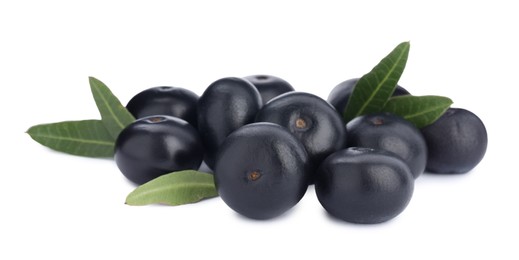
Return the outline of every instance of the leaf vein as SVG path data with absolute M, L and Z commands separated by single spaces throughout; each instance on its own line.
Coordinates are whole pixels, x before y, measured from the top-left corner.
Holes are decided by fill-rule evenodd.
M 45 138 L 47 140 L 51 140 L 49 139 L 55 140 L 58 142 L 66 141 L 82 143 L 89 144 L 97 144 L 107 146 L 112 146 L 113 144 L 114 143 L 108 141 L 104 141 L 85 139 L 75 138 L 68 136 L 58 136 L 50 134 L 36 134 L 35 137 Z
M 362 114 L 365 110 L 367 106 L 373 99 L 375 95 L 380 89 L 387 80 L 389 78 L 390 74 L 392 74 L 398 66 L 397 62 L 393 62 L 393 64 L 390 68 L 389 71 L 379 83 L 371 93 L 367 100 L 363 103 L 361 107 L 357 112 L 355 116 L 358 116 Z M 406 46 L 404 50 L 404 51 L 403 51 L 399 53 L 397 61 L 400 61 L 404 55 L 405 54 L 405 49 L 409 47 Z M 380 64 L 384 64 L 383 62 Z M 376 73 L 375 76 L 377 76 Z
M 119 119 L 114 112 L 106 99 L 103 93 L 96 84 L 96 85 L 94 88 L 102 100 L 104 106 L 108 111 L 111 116 L 119 127 L 124 128 L 125 126 Z

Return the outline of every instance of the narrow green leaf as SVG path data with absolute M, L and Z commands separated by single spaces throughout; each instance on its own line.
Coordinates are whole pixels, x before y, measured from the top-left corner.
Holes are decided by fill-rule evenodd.
M 109 134 L 101 120 L 85 120 L 81 121 L 70 121 L 39 125 L 33 126 L 26 131 L 36 142 L 55 150 L 75 155 L 90 157 L 112 157 L 114 153 L 114 142 L 112 136 Z
M 138 187 L 126 197 L 126 204 L 135 206 L 153 204 L 179 205 L 197 202 L 205 198 L 209 198 L 218 196 L 214 183 L 213 175 L 212 174 L 191 170 L 185 170 L 171 173 L 161 176 Z
M 450 106 L 453 102 L 450 98 L 439 96 L 398 96 L 390 99 L 382 110 L 385 112 L 389 112 L 401 116 L 414 124 L 419 128 L 426 126 L 436 121 Z
M 384 58 L 368 73 L 361 77 L 355 86 L 346 108 L 343 112 L 345 121 L 348 122 L 358 116 L 381 111 L 381 110 L 392 95 L 403 72 L 406 64 L 410 47 L 410 42 L 402 42 L 395 49 Z
M 119 134 L 124 128 L 135 120 L 135 119 L 127 109 L 122 105 L 118 99 L 104 83 L 93 77 L 89 77 L 89 81 L 92 93 L 99 111 L 101 115 L 103 123 L 110 134 L 115 140 Z

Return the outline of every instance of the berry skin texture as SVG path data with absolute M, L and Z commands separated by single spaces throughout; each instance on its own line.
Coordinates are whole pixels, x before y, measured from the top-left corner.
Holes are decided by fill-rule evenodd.
M 197 126 L 197 109 L 198 95 L 184 88 L 165 86 L 148 88 L 134 96 L 128 103 L 126 107 L 131 114 L 137 119 L 154 115 L 164 115 L 178 117 L 188 122 L 196 128 Z
M 332 89 L 327 99 L 328 102 L 333 106 L 334 106 L 338 113 L 342 116 L 346 108 L 349 98 L 353 91 L 355 85 L 359 79 L 358 78 L 354 78 L 342 82 Z M 409 91 L 398 85 L 394 92 L 392 96 L 410 95 Z
M 263 104 L 265 104 L 272 99 L 284 93 L 294 91 L 294 88 L 286 81 L 278 77 L 270 75 L 252 75 L 244 78 L 255 86 L 259 92 L 262 98 Z
M 218 149 L 228 135 L 237 129 L 246 124 L 253 122 L 255 116 L 261 107 L 262 102 L 261 97 L 257 89 L 251 83 L 244 79 L 240 78 L 229 77 L 220 79 L 214 82 L 207 88 L 198 101 L 198 128 L 204 144 L 206 153 L 204 161 L 212 169 L 214 169 L 215 159 Z
M 362 147 L 385 150 L 394 153 L 407 163 L 415 179 L 419 177 L 425 170 L 427 159 L 427 146 L 425 140 L 420 131 L 411 123 L 399 116 L 388 113 L 375 113 L 358 117 L 349 122 L 346 126 L 348 133 L 348 147 Z
M 486 129 L 482 121 L 473 113 L 467 110 L 459 108 L 449 108 L 439 119 L 432 124 L 421 129 L 423 135 L 427 143 L 428 148 L 427 171 L 433 173 L 444 173 L 448 174 L 465 173 L 473 169 L 483 158 L 486 152 L 488 139 Z
M 374 224 L 387 221 L 399 215 L 407 206 L 412 196 L 414 188 L 414 179 L 408 167 L 401 159 L 386 151 L 363 148 L 349 148 L 337 152 L 329 156 L 319 168 L 315 185 L 315 190 L 319 201 L 329 214 L 337 218 L 351 223 L 368 224 Z
M 227 205 L 235 211 L 244 216 L 254 219 L 269 219 L 279 216 L 297 204 L 306 192 L 310 171 L 308 157 L 303 145 L 290 133 L 278 125 L 270 123 L 252 123 L 237 130 L 227 137 L 218 154 L 214 174 L 216 187 L 220 196 Z
M 341 149 L 345 148 L 347 135 L 343 120 L 336 112 L 334 108 L 326 101 L 312 94 L 301 92 L 290 92 L 281 95 L 273 99 L 269 102 L 260 110 L 256 116 L 256 122 L 269 122 L 281 125 L 298 138 L 304 146 L 315 168 L 330 154 Z
M 203 146 L 199 135 L 195 128 L 185 121 L 181 119 L 169 116 L 149 116 L 137 120 L 125 128 L 118 137 L 115 144 L 115 161 L 118 167 L 125 177 L 136 184 L 140 185 L 160 176 L 171 172 L 190 169 L 197 170 L 202 162 L 203 156 Z

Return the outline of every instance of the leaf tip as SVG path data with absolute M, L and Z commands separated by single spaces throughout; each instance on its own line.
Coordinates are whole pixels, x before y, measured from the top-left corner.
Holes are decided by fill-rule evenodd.
M 87 77 L 89 78 L 89 83 L 91 88 L 96 87 L 99 85 L 105 84 L 103 82 L 98 79 L 92 76 Z
M 410 48 L 410 41 L 404 41 L 402 42 L 395 47 L 395 50 L 399 49 L 405 53 L 408 53 Z
M 27 134 L 31 136 L 32 137 L 34 129 L 38 126 L 36 125 L 34 126 L 32 126 L 28 128 L 25 132 L 25 134 Z
M 124 204 L 126 205 L 133 206 L 134 204 L 132 202 L 132 195 L 133 195 L 135 190 L 133 191 L 127 195 L 127 198 L 126 196 Z
M 136 206 L 139 204 L 133 203 L 132 202 L 127 200 L 127 201 L 124 202 L 125 205 L 130 206 Z

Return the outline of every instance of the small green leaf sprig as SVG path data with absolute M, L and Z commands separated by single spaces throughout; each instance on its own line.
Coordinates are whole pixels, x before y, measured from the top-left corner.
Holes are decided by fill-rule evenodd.
M 92 94 L 101 116 L 101 120 L 97 119 L 74 121 L 66 121 L 32 126 L 27 131 L 31 138 L 43 145 L 57 151 L 80 156 L 96 158 L 113 158 L 115 142 L 120 132 L 128 125 L 136 120 L 131 113 L 121 104 L 119 100 L 104 83 L 94 77 L 90 77 L 89 82 Z M 191 170 L 167 173 L 138 187 L 127 196 L 126 204 L 131 205 L 163 204 L 170 205 L 179 205 L 193 203 L 208 198 L 216 197 L 217 193 L 212 174 Z
M 97 158 L 102 157 L 113 157 L 115 140 L 119 134 L 124 128 L 135 120 L 131 114 L 120 102 L 117 98 L 104 83 L 93 77 L 89 77 L 89 81 L 91 90 L 102 119 L 98 120 L 67 121 L 55 123 L 36 125 L 29 128 L 27 132 L 35 141 L 54 150 L 74 155 Z
M 413 96 L 409 95 L 405 96 L 392 97 L 393 93 L 402 74 L 405 68 L 410 48 L 410 42 L 402 42 L 375 66 L 371 71 L 360 78 L 356 84 L 343 114 L 344 119 L 347 123 L 357 116 L 378 112 L 389 112 L 400 116 L 414 124 L 419 128 L 426 126 L 436 121 L 450 106 L 453 103 L 451 99 L 441 96 Z
M 152 204 L 162 204 L 174 206 L 197 202 L 204 199 L 218 196 L 214 183 L 213 174 L 190 170 L 184 170 L 160 176 L 138 187 L 127 196 L 126 200 L 126 204 L 136 206 Z
M 391 97 L 394 91 L 406 65 L 410 47 L 410 42 L 403 42 L 384 58 L 368 73 L 359 79 L 355 86 L 347 106 L 343 112 L 344 119 L 347 122 L 358 116 L 376 112 L 389 112 L 399 115 L 413 123 L 418 127 L 423 127 L 434 122 L 448 109 L 452 102 L 449 98 L 438 96 L 405 96 Z M 26 132 L 37 142 L 54 150 L 74 155 L 97 158 L 103 157 L 108 158 L 113 157 L 115 142 L 120 132 L 128 125 L 136 120 L 105 84 L 94 77 L 90 77 L 89 82 L 92 94 L 102 119 L 92 119 L 76 121 L 66 121 L 32 126 Z M 212 174 L 191 170 L 186 170 L 163 175 L 138 187 L 127 196 L 126 205 L 142 205 L 155 204 L 178 205 L 197 202 L 204 199 L 218 196 Z

